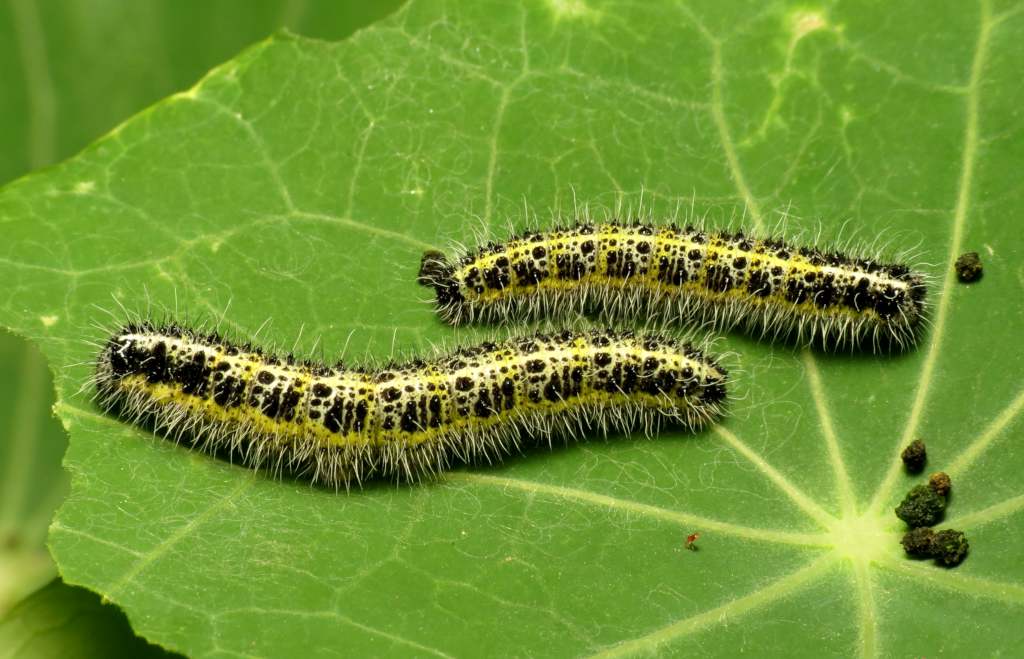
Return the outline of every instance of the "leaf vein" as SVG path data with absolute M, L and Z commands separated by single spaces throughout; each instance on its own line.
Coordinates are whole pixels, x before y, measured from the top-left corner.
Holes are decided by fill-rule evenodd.
M 931 337 L 909 416 L 897 447 L 905 445 L 915 436 L 920 425 L 925 404 L 934 379 L 934 373 L 945 331 L 955 279 L 954 263 L 961 250 L 971 197 L 974 172 L 977 162 L 979 142 L 980 96 L 982 77 L 993 26 L 989 0 L 981 0 L 981 25 L 973 55 L 966 103 L 964 141 L 950 244 L 946 261 L 942 289 Z M 899 477 L 901 464 L 900 459 L 894 457 L 876 492 L 869 509 L 879 514 L 891 495 Z

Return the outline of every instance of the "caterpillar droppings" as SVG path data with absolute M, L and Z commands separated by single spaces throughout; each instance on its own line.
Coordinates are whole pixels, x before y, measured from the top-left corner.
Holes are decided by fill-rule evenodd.
M 453 326 L 478 321 L 493 323 L 589 312 L 614 323 L 658 318 L 663 321 L 705 323 L 722 330 L 739 325 L 773 339 L 791 339 L 802 345 L 819 344 L 831 348 L 854 347 L 868 340 L 875 349 L 903 348 L 914 344 L 927 316 L 925 276 L 905 265 L 808 246 L 794 246 L 776 238 L 752 238 L 741 232 L 706 231 L 689 227 L 613 221 L 540 231 L 530 231 L 501 243 L 490 243 L 451 258 L 433 250 L 423 255 L 418 282 L 435 290 L 438 315 Z
M 428 359 L 365 367 L 332 366 L 265 354 L 257 347 L 231 344 L 217 335 L 170 324 L 135 323 L 124 327 L 107 340 L 97 359 L 94 380 L 99 404 L 108 411 L 209 452 L 240 456 L 245 465 L 294 474 L 336 488 L 372 478 L 412 480 L 443 471 L 454 463 L 494 462 L 518 449 L 524 439 L 551 445 L 555 438 L 576 439 L 589 427 L 602 432 L 639 430 L 650 437 L 665 423 L 695 429 L 721 416 L 726 398 L 727 371 L 701 349 L 672 338 L 654 334 L 611 331 L 540 333 L 451 350 Z

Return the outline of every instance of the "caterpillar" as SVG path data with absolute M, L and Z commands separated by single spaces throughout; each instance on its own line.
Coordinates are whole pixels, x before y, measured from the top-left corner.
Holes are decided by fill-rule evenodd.
M 727 370 L 698 347 L 664 335 L 609 330 L 531 334 L 440 352 L 431 358 L 375 366 L 332 366 L 269 354 L 251 345 L 234 345 L 218 335 L 171 324 L 157 325 L 146 322 L 126 325 L 106 340 L 96 361 L 93 380 L 99 405 L 107 411 L 209 452 L 240 456 L 245 465 L 294 474 L 337 489 L 375 477 L 407 482 L 441 472 L 455 463 L 494 462 L 515 451 L 525 439 L 552 445 L 555 437 L 575 439 L 588 429 L 625 431 L 639 429 L 650 437 L 665 423 L 695 429 L 721 416 L 726 400 Z
M 857 346 L 869 340 L 875 350 L 913 345 L 927 317 L 925 276 L 905 265 L 806 246 L 793 246 L 778 238 L 752 238 L 742 232 L 706 231 L 690 227 L 613 221 L 595 224 L 584 222 L 547 231 L 529 231 L 500 243 L 492 242 L 449 259 L 442 252 L 428 251 L 423 255 L 418 282 L 435 290 L 435 307 L 442 319 L 454 326 L 479 321 L 491 323 L 594 312 L 611 323 L 653 318 L 668 322 L 691 321 L 725 329 L 740 325 L 774 339 L 793 339 L 799 344 L 829 347 Z

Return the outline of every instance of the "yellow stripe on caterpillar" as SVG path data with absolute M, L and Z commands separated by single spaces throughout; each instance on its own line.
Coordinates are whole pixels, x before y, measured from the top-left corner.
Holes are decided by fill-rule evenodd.
M 820 343 L 827 347 L 855 346 L 868 339 L 876 349 L 913 345 L 926 317 L 926 288 L 924 276 L 905 265 L 806 246 L 791 246 L 782 240 L 664 225 L 607 222 L 532 232 L 450 258 L 436 251 L 424 254 L 418 281 L 435 289 L 438 314 L 453 326 L 476 321 L 495 323 L 544 317 L 563 317 L 577 313 L 594 313 L 611 323 L 646 321 L 650 318 L 711 324 L 720 330 L 739 324 L 773 338 L 791 338 L 802 344 Z
M 517 449 L 523 438 L 549 444 L 555 436 L 575 439 L 586 427 L 601 431 L 638 429 L 650 436 L 664 423 L 697 428 L 721 416 L 726 398 L 727 372 L 714 359 L 687 343 L 659 335 L 611 331 L 535 334 L 459 349 L 428 359 L 363 368 L 333 367 L 263 354 L 259 349 L 231 344 L 220 337 L 171 324 L 160 326 L 143 323 L 126 326 L 109 338 L 97 360 L 94 380 L 101 407 L 212 452 L 225 451 L 241 455 L 247 465 L 291 472 L 336 487 L 376 477 L 404 480 L 442 471 L 455 462 L 494 461 Z

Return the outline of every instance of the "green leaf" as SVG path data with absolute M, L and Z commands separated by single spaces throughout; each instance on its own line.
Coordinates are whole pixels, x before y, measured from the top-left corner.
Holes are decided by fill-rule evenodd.
M 19 601 L 53 579 L 57 570 L 45 547 L 47 531 L 53 514 L 68 491 L 68 477 L 59 464 L 67 445 L 67 439 L 58 421 L 52 416 L 53 384 L 44 359 L 36 347 L 5 332 L 0 332 L 0 436 L 5 439 L 0 444 L 0 587 L 0 620 Z
M 335 45 L 288 37 L 272 39 L 215 69 L 197 87 L 155 106 L 60 167 L 9 186 L 0 195 L 0 277 L 10 284 L 0 308 L 10 326 L 36 339 L 60 371 L 58 411 L 71 433 L 72 492 L 50 534 L 62 574 L 123 606 L 136 630 L 150 640 L 192 654 L 282 654 L 298 648 L 355 654 L 630 654 L 636 652 L 909 655 L 1008 653 L 1021 644 L 1021 456 L 1011 451 L 1024 399 L 1018 380 L 1022 240 L 1010 221 L 1023 206 L 1015 177 L 1021 153 L 1017 68 L 1022 4 L 887 6 L 884 20 L 865 4 L 720 3 L 700 10 L 665 2 L 600 3 L 593 0 L 489 3 L 412 3 L 392 18 Z M 918 350 L 896 357 L 820 355 L 732 336 L 722 343 L 741 366 L 732 418 L 707 433 L 595 442 L 525 455 L 498 467 L 460 470 L 439 483 L 338 494 L 269 478 L 193 453 L 101 414 L 80 388 L 103 323 L 122 305 L 221 318 L 226 329 L 249 337 L 272 315 L 264 340 L 308 350 L 317 336 L 329 354 L 419 349 L 454 336 L 434 318 L 414 280 L 421 250 L 469 237 L 482 222 L 497 231 L 531 211 L 640 202 L 662 216 L 684 206 L 721 224 L 742 214 L 745 227 L 772 229 L 784 213 L 790 232 L 804 228 L 916 246 L 935 281 L 933 326 Z M 954 571 L 903 558 L 893 506 L 914 481 L 902 475 L 897 452 L 918 435 L 954 483 L 946 524 L 969 534 L 972 555 Z M 956 284 L 951 261 L 968 248 L 983 253 L 986 277 L 972 287 Z M 691 532 L 701 532 L 696 553 L 682 548 Z
M 25 659 L 73 656 L 79 659 L 102 658 L 117 656 L 154 659 L 174 656 L 134 636 L 123 613 L 115 607 L 101 604 L 94 594 L 84 589 L 66 585 L 55 579 L 52 583 L 20 603 L 9 615 L 0 620 L 0 656 Z
M 151 0 L 125 3 L 96 0 L 62 0 L 58 2 L 12 0 L 0 6 L 0 77 L 4 82 L 4 92 L 0 97 L 0 176 L 2 182 L 70 156 L 142 108 L 179 89 L 187 88 L 212 66 L 239 52 L 242 48 L 283 27 L 311 37 L 339 39 L 395 10 L 400 0 L 379 0 L 369 3 L 272 0 L 256 3 L 241 0 Z
M 301 3 L 265 2 L 256 7 L 245 0 L 224 1 L 213 4 L 200 0 L 151 0 L 145 3 L 111 3 L 94 0 L 68 0 L 58 3 L 37 3 L 32 0 L 13 0 L 0 6 L 0 78 L 5 82 L 0 107 L 0 182 L 69 156 L 137 110 L 196 80 L 211 66 L 284 25 L 301 33 L 322 38 L 340 38 L 397 8 L 397 0 L 362 4 L 326 2 Z M 68 443 L 64 432 L 50 410 L 54 399 L 51 378 L 37 349 L 19 338 L 0 331 L 0 435 L 8 440 L 0 444 L 0 597 L 0 618 L 23 597 L 52 580 L 57 571 L 44 544 L 52 515 L 68 490 L 68 477 L 59 464 Z

